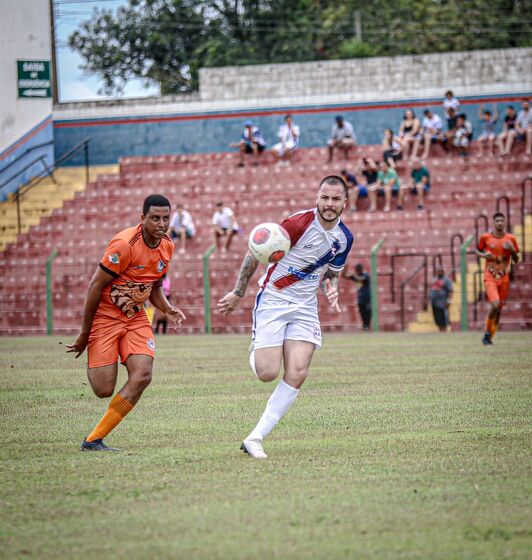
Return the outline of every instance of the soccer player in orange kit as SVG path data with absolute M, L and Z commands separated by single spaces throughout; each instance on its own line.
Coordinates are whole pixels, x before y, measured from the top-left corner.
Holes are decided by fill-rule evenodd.
M 93 391 L 100 398 L 110 397 L 114 392 L 117 380 L 119 356 L 128 373 L 128 380 L 111 401 L 107 411 L 94 429 L 81 444 L 81 451 L 117 451 L 103 443 L 103 438 L 110 433 L 133 408 L 151 381 L 155 346 L 153 332 L 142 304 L 149 299 L 152 304 L 179 325 L 185 317 L 183 312 L 169 303 L 162 289 L 162 279 L 166 275 L 173 252 L 174 245 L 167 233 L 170 217 L 170 203 L 164 196 L 155 194 L 145 198 L 140 224 L 120 232 L 111 240 L 99 265 L 89 285 L 84 305 L 81 330 L 73 344 L 67 346 L 67 352 L 75 352 L 77 359 L 87 347 L 88 361 L 87 374 Z
M 486 330 L 482 342 L 486 345 L 490 345 L 498 327 L 502 309 L 505 304 L 509 290 L 509 277 L 510 261 L 519 262 L 519 247 L 515 236 L 506 232 L 506 217 L 501 213 L 496 213 L 493 217 L 494 232 L 481 235 L 477 249 L 479 257 L 487 259 L 484 274 L 484 279 L 487 297 L 491 305 L 486 322 Z

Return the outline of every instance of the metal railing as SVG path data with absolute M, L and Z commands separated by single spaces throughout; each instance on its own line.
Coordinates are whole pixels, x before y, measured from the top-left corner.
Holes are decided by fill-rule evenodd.
M 22 230 L 22 224 L 20 206 L 20 200 L 22 196 L 38 185 L 41 181 L 50 176 L 55 183 L 53 173 L 61 163 L 67 161 L 82 150 L 84 154 L 85 182 L 89 183 L 89 144 L 92 138 L 87 138 L 63 154 L 59 159 L 55 161 L 54 166 L 50 169 L 45 163 L 46 174 L 42 174 L 32 178 L 31 180 L 21 186 L 15 191 L 14 198 L 17 208 L 17 221 L 18 235 Z M 33 164 L 30 164 L 21 170 L 8 181 L 10 182 Z M 43 155 L 36 159 L 44 159 Z
M 396 259 L 407 257 L 414 257 L 418 256 L 426 258 L 427 257 L 426 253 L 416 252 L 411 252 L 407 253 L 396 253 L 391 256 L 391 269 L 390 273 L 386 274 L 380 274 L 383 275 L 390 275 L 391 277 L 390 289 L 391 289 L 392 302 L 394 303 L 396 302 L 395 287 L 395 280 L 396 276 L 395 269 L 395 265 Z
M 456 272 L 460 267 L 456 265 L 455 254 L 455 242 L 457 238 L 459 241 L 459 247 L 464 241 L 462 234 L 456 233 L 452 235 L 450 243 L 451 268 L 450 276 L 451 276 L 453 281 L 456 281 Z
M 529 256 L 528 258 L 526 251 L 526 220 L 525 220 L 527 213 L 526 197 L 527 185 L 532 187 L 532 181 L 532 177 L 528 177 L 522 181 L 521 188 L 521 206 L 520 210 L 521 214 L 522 238 L 522 249 L 521 247 L 523 261 L 528 260 Z M 532 188 L 530 190 L 532 199 Z
M 422 264 L 404 281 L 401 283 L 400 290 L 400 306 L 401 328 L 404 332 L 405 328 L 405 288 L 414 277 L 422 270 L 424 270 L 424 284 L 423 309 L 426 310 L 428 302 L 428 259 L 427 255 L 424 255 L 424 259 Z
M 44 169 L 45 174 L 43 175 L 44 177 L 49 176 L 53 176 L 53 167 L 52 169 L 48 166 L 46 157 L 43 153 L 43 155 L 39 156 L 32 160 L 23 167 L 18 171 L 6 180 L 0 183 L 0 191 L 7 185 L 21 175 L 26 171 L 40 162 Z M 32 177 L 28 183 L 34 180 Z
M 0 171 L 0 175 L 7 171 L 11 167 L 24 158 L 30 153 L 36 150 L 54 144 L 53 140 L 49 140 L 51 141 L 44 142 L 33 146 L 27 149 L 21 154 L 4 166 Z

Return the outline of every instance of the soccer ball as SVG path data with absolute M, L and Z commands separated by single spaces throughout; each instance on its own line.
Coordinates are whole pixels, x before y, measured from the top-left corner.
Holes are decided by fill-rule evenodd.
M 275 263 L 282 259 L 290 248 L 290 238 L 286 230 L 281 226 L 275 223 L 261 223 L 254 228 L 250 234 L 248 246 L 251 253 L 260 263 Z

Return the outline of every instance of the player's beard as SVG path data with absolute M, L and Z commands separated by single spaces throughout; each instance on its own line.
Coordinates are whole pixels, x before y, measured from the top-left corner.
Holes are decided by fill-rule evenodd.
M 335 216 L 335 217 L 331 219 L 324 216 L 324 212 L 320 210 L 319 206 L 317 206 L 317 210 L 320 216 L 324 221 L 329 223 L 332 222 L 336 221 L 340 216 L 342 212 L 343 211 L 338 212 L 334 210 L 327 210 L 330 212 L 334 212 Z

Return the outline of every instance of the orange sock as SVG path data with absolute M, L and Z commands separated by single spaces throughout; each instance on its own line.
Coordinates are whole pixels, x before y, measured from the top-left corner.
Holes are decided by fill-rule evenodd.
M 493 319 L 489 318 L 487 318 L 486 321 L 486 331 L 490 333 L 490 337 L 492 335 L 493 323 Z
M 100 421 L 90 434 L 87 436 L 86 441 L 91 442 L 97 439 L 102 439 L 110 433 L 135 406 L 124 399 L 117 393 L 111 401 L 109 405 L 108 409 Z
M 498 329 L 498 321 L 497 323 L 494 319 L 492 322 L 490 334 L 492 339 L 495 335 Z

